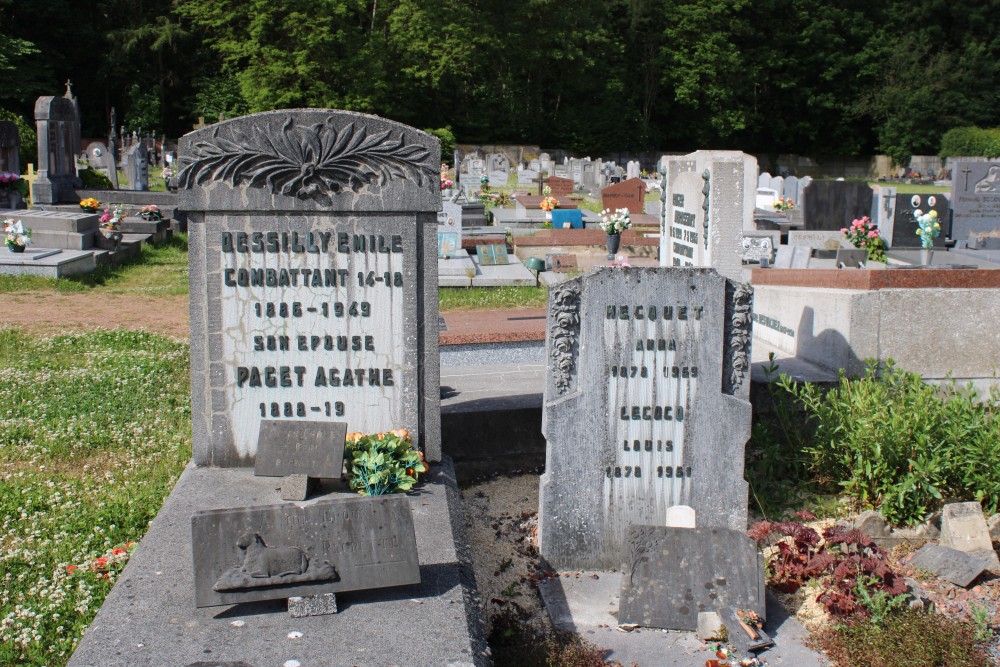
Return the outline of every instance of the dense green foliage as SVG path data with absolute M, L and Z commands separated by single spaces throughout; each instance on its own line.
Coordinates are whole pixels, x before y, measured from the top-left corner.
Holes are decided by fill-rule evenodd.
M 420 473 L 428 471 L 428 467 L 423 461 L 423 454 L 414 448 L 407 431 L 402 429 L 383 433 L 371 434 L 353 433 L 348 435 L 345 451 L 346 470 L 350 488 L 362 495 L 373 496 L 409 491 L 418 481 Z
M 64 665 L 130 556 L 130 543 L 140 541 L 190 456 L 188 345 L 141 332 L 99 331 L 79 335 L 42 337 L 8 329 L 0 331 L 0 422 L 0 657 L 1 665 Z
M 979 501 L 988 513 L 1000 511 L 1000 471 L 994 463 L 1000 458 L 1000 395 L 980 396 L 971 388 L 947 384 L 940 387 L 924 384 L 919 375 L 895 368 L 891 362 L 879 370 L 871 361 L 864 375 L 854 379 L 841 375 L 837 385 L 828 390 L 811 383 L 797 383 L 783 375 L 772 390 L 785 393 L 773 418 L 755 426 L 750 470 L 778 465 L 775 471 L 758 480 L 757 486 L 765 486 L 777 474 L 785 485 L 808 482 L 848 495 L 858 508 L 876 508 L 894 525 L 911 525 L 921 521 L 946 501 Z M 794 411 L 795 406 L 804 410 L 807 428 L 801 429 Z
M 534 0 L 510 3 L 505 0 L 289 0 L 279 3 L 262 0 L 144 0 L 50 0 L 34 3 L 0 0 L 0 106 L 29 117 L 36 96 L 61 94 L 65 79 L 73 79 L 84 115 L 84 136 L 105 136 L 112 105 L 126 129 L 156 130 L 177 137 L 202 115 L 209 121 L 253 111 L 312 106 L 371 112 L 423 128 L 448 128 L 460 142 L 530 143 L 589 152 L 731 148 L 768 154 L 857 155 L 879 150 L 901 159 L 912 153 L 937 153 L 942 133 L 954 127 L 1000 125 L 1000 0 L 848 2 L 828 3 L 817 0 Z
M 976 127 L 960 127 L 949 130 L 942 138 L 940 153 L 941 157 L 966 156 L 1000 157 L 1000 128 L 984 129 Z

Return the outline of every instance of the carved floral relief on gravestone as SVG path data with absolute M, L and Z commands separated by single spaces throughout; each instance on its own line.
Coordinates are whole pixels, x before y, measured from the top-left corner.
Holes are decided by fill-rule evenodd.
M 416 435 L 429 460 L 440 459 L 436 284 L 437 212 L 441 206 L 437 140 L 421 131 L 375 117 L 330 110 L 295 110 L 264 113 L 226 121 L 187 135 L 181 139 L 179 183 L 191 226 L 192 416 L 196 462 L 203 465 L 249 465 L 255 456 L 257 432 L 263 419 L 348 421 L 352 431 L 375 432 L 405 427 Z
M 684 504 L 696 510 L 699 526 L 745 530 L 747 487 L 742 475 L 743 450 L 750 428 L 749 382 L 752 291 L 748 286 L 729 281 L 708 269 L 635 269 L 604 269 L 564 283 L 551 292 L 547 331 L 548 370 L 545 391 L 543 429 L 547 442 L 546 471 L 541 480 L 539 531 L 542 555 L 557 568 L 620 568 L 627 529 L 634 524 L 665 525 L 667 507 Z

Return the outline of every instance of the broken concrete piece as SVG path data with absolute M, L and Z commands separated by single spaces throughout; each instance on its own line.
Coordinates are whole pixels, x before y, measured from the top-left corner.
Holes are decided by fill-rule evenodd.
M 717 612 L 701 612 L 698 614 L 697 627 L 697 637 L 703 641 L 720 640 L 722 639 L 723 624 L 721 618 Z
M 947 581 L 963 587 L 968 587 L 986 568 L 982 560 L 964 552 L 951 548 L 932 543 L 929 543 L 917 551 L 910 563 L 911 567 L 926 570 Z
M 739 653 L 745 656 L 758 652 L 774 645 L 773 641 L 763 629 L 751 627 L 739 619 L 736 607 L 725 607 L 720 610 L 720 617 L 728 632 L 727 642 L 737 649 Z

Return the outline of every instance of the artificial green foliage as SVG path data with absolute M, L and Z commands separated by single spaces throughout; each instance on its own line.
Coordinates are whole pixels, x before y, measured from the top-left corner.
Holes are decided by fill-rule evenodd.
M 870 360 L 862 378 L 848 378 L 842 371 L 836 385 L 828 391 L 813 383 L 797 384 L 783 374 L 777 385 L 801 405 L 812 430 L 803 449 L 812 478 L 821 484 L 838 486 L 860 507 L 878 508 L 887 521 L 897 525 L 913 525 L 923 520 L 947 500 L 979 501 L 990 514 L 1000 509 L 1000 425 L 1000 391 L 982 397 L 971 387 L 958 387 L 954 382 L 940 386 L 926 385 L 918 374 L 899 370 L 890 359 L 882 369 Z
M 362 495 L 373 496 L 409 491 L 417 482 L 420 473 L 426 471 L 427 467 L 420 452 L 414 449 L 405 430 L 396 430 L 391 432 L 365 435 L 358 433 L 349 435 L 345 455 L 350 488 Z

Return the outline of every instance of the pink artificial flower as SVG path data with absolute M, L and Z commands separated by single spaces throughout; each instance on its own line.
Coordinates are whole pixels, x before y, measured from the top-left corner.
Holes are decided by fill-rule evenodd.
M 840 232 L 845 234 L 849 232 L 848 231 L 847 228 L 841 228 Z
M 873 238 L 877 237 L 879 232 L 875 229 L 871 229 L 868 233 L 868 237 Z

